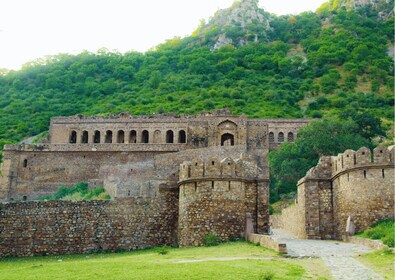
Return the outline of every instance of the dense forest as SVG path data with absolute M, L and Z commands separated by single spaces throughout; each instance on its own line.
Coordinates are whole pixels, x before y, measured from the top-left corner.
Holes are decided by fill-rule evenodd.
M 244 29 L 237 21 L 226 27 L 215 26 L 215 15 L 207 24 L 203 22 L 190 37 L 171 39 L 145 53 L 129 52 L 123 54 L 101 49 L 95 53 L 83 52 L 77 55 L 61 54 L 29 62 L 19 71 L 0 70 L 0 144 L 18 142 L 24 138 L 38 134 L 48 129 L 50 117 L 79 114 L 94 115 L 104 115 L 128 111 L 134 115 L 161 113 L 193 114 L 217 108 L 229 107 L 234 114 L 245 114 L 250 117 L 271 118 L 313 118 L 354 123 L 349 125 L 371 145 L 391 136 L 394 99 L 393 58 L 388 54 L 390 47 L 394 45 L 394 25 L 393 16 L 383 19 L 379 17 L 381 11 L 368 5 L 355 8 L 336 7 L 331 0 L 314 13 L 310 12 L 289 16 L 277 16 L 264 13 L 271 28 L 264 27 L 253 21 Z M 214 41 L 223 33 L 231 40 L 245 42 L 239 45 L 229 44 L 213 50 Z M 303 170 L 314 164 L 312 160 Z M 317 159 L 318 152 L 312 158 Z

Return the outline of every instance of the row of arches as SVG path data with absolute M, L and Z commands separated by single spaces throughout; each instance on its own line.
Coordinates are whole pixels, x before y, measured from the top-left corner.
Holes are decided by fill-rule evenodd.
M 279 132 L 277 136 L 277 142 L 280 143 L 284 142 L 285 140 L 285 134 L 283 132 Z M 295 138 L 294 133 L 292 132 L 288 132 L 287 137 L 287 142 L 294 142 Z M 270 132 L 269 135 L 269 143 L 274 143 L 276 142 L 275 135 L 273 132 Z
M 159 130 L 155 130 L 152 134 L 148 130 L 144 130 L 140 132 L 135 130 L 131 130 L 130 132 L 126 132 L 126 134 L 124 130 L 119 130 L 114 133 L 111 129 L 104 132 L 96 130 L 92 133 L 86 130 L 82 131 L 79 136 L 76 130 L 71 130 L 69 137 L 69 143 L 72 144 L 78 144 L 76 143 L 85 144 L 92 143 L 96 144 L 105 143 L 116 143 L 121 144 L 128 143 L 126 144 L 139 143 L 167 143 L 171 144 L 176 143 L 186 143 L 186 134 L 185 130 L 178 131 L 177 138 L 173 130 L 167 130 L 164 139 L 162 136 L 162 132 Z

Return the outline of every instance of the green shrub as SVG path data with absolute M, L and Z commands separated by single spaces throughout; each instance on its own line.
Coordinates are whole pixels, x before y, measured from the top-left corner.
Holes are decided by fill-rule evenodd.
M 273 272 L 266 272 L 262 275 L 261 279 L 264 280 L 270 280 L 274 279 L 274 275 L 275 276 Z
M 358 234 L 358 236 L 362 237 L 376 240 L 380 240 L 386 245 L 390 247 L 394 247 L 395 239 L 394 232 L 395 234 L 395 226 L 394 221 L 390 220 L 383 220 L 375 224 L 370 228 L 366 229 L 363 233 Z
M 214 233 L 210 233 L 205 236 L 204 237 L 204 246 L 215 246 L 219 245 L 220 241 L 219 237 Z
M 159 255 L 165 255 L 169 253 L 169 247 L 165 246 L 161 246 L 163 247 L 159 247 L 157 250 Z

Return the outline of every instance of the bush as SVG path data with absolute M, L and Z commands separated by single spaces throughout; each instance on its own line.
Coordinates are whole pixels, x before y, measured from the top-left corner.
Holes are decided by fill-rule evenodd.
M 363 233 L 358 234 L 358 236 L 362 237 L 376 240 L 380 240 L 386 245 L 390 247 L 394 247 L 395 239 L 394 233 L 395 231 L 395 226 L 394 221 L 390 220 L 382 220 L 375 224 L 370 228 L 366 229 Z
M 266 272 L 262 275 L 261 279 L 264 280 L 270 280 L 274 279 L 274 275 L 275 276 L 273 272 Z
M 207 234 L 204 238 L 204 246 L 215 246 L 219 245 L 220 241 L 219 237 L 214 233 L 209 233 L 211 234 Z

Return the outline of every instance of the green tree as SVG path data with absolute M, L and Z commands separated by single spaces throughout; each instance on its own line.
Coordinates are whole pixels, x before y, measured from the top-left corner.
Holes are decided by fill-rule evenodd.
M 279 194 L 292 192 L 296 190 L 297 181 L 303 177 L 310 168 L 316 165 L 320 156 L 325 156 L 336 155 L 341 152 L 343 152 L 347 149 L 352 149 L 356 150 L 363 146 L 371 146 L 370 142 L 360 134 L 359 127 L 354 121 L 350 120 L 325 119 L 323 120 L 315 121 L 299 131 L 298 137 L 294 143 L 285 143 L 280 146 L 278 150 L 269 152 L 270 170 L 272 178 L 272 192 L 274 200 L 279 198 Z

